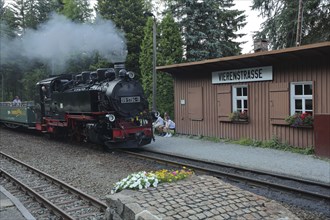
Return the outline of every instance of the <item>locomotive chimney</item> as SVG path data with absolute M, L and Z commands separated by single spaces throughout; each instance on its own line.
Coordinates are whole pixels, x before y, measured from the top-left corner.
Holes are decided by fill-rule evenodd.
M 123 69 L 125 70 L 125 63 L 115 63 L 114 66 L 116 77 L 117 78 L 119 78 L 119 71 Z

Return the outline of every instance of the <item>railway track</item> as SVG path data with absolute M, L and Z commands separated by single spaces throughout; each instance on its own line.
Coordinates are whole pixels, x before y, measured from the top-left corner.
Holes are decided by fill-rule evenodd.
M 296 178 L 273 173 L 269 173 L 261 171 L 252 170 L 240 167 L 217 163 L 208 162 L 169 154 L 143 150 L 145 151 L 122 151 L 125 153 L 144 159 L 153 160 L 163 164 L 181 167 L 185 166 L 194 170 L 197 172 L 208 174 L 220 178 L 235 182 L 242 182 L 253 187 L 257 186 L 258 187 L 273 189 L 277 191 L 287 192 L 302 196 L 300 197 L 311 199 L 318 201 L 323 201 L 330 205 L 330 188 L 329 184 Z
M 0 163 L 1 167 L 0 172 L 0 184 L 8 191 L 20 200 L 35 218 L 40 219 L 104 219 L 104 214 L 107 207 L 106 204 L 86 194 L 79 190 L 74 188 L 63 182 L 16 159 L 10 156 L 0 152 Z

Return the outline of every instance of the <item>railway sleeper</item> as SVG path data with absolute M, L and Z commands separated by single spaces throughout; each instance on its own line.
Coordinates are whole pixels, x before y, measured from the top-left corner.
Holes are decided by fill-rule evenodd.
M 74 212 L 80 209 L 84 209 L 91 208 L 91 206 L 87 205 L 82 205 L 84 206 L 79 206 L 72 208 L 64 210 L 69 213 L 72 212 Z
M 71 203 L 74 203 L 78 200 L 69 200 L 68 201 L 64 201 L 58 202 L 54 201 L 52 202 L 58 206 L 67 205 Z
M 89 213 L 83 214 L 78 216 L 78 219 L 89 217 L 95 217 L 102 216 L 104 215 L 99 213 L 101 212 L 92 212 L 94 213 Z
M 53 189 L 42 191 L 41 190 L 37 192 L 40 194 L 44 194 L 58 192 L 58 194 L 61 192 L 63 192 L 63 190 L 56 188 L 57 189 Z
M 50 186 L 47 184 L 45 184 L 43 185 L 32 187 L 31 186 L 32 189 L 37 190 L 41 188 L 45 188 Z
M 47 197 L 47 200 L 49 200 L 62 197 L 68 196 L 68 194 L 60 194 L 56 195 Z

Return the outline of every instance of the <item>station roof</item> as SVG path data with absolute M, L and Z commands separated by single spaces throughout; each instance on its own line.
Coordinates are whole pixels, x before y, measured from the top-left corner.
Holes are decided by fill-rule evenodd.
M 176 74 L 194 72 L 205 72 L 206 68 L 208 72 L 231 69 L 236 69 L 240 68 L 266 65 L 270 65 L 277 62 L 292 60 L 314 56 L 321 56 L 330 57 L 330 41 L 320 43 L 312 44 L 307 45 L 276 50 L 259 52 L 233 56 L 212 59 L 200 61 L 184 63 L 168 65 L 164 66 L 157 66 L 156 70 L 172 74 Z

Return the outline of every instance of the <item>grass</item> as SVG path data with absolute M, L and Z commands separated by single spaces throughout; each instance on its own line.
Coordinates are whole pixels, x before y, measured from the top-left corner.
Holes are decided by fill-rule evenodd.
M 270 140 L 264 141 L 260 141 L 246 138 L 238 140 L 234 140 L 230 141 L 230 143 L 243 145 L 247 146 L 251 146 L 265 148 L 274 149 L 292 152 L 294 153 L 298 153 L 306 155 L 313 155 L 314 153 L 314 149 L 313 147 L 301 148 L 292 146 L 286 143 L 282 143 L 279 138 L 275 137 L 274 137 Z
M 301 148 L 292 146 L 286 143 L 282 143 L 279 138 L 278 138 L 274 136 L 271 140 L 261 141 L 248 138 L 243 138 L 238 140 L 224 139 L 219 138 L 215 137 L 208 137 L 200 135 L 199 136 L 195 136 L 189 135 L 188 137 L 193 139 L 197 139 L 209 141 L 218 143 L 222 142 L 223 143 L 229 143 L 242 145 L 246 146 L 250 146 L 264 148 L 274 149 L 286 151 L 296 153 L 307 155 L 314 155 L 314 149 L 313 147 Z

